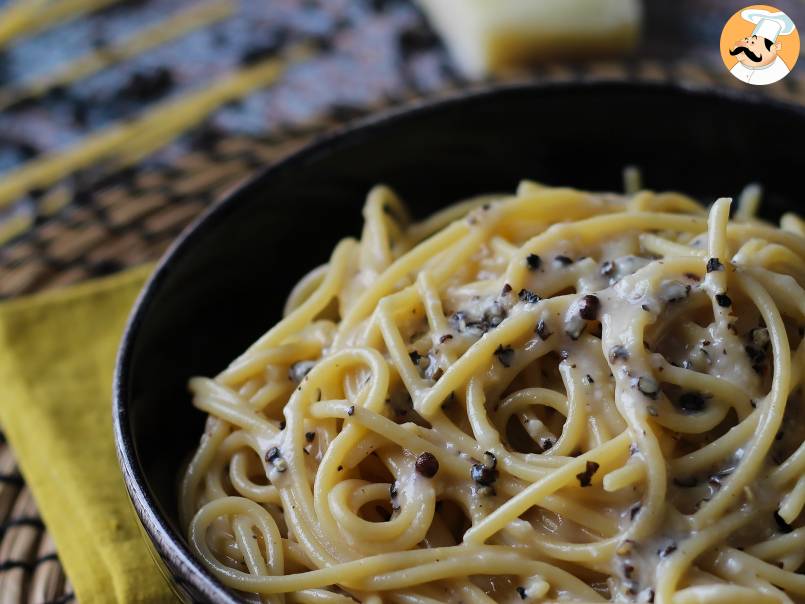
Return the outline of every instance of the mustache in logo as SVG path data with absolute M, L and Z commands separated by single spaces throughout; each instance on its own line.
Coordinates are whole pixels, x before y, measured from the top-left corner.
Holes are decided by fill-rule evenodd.
M 740 46 L 728 52 L 732 56 L 738 55 L 743 52 L 751 61 L 755 62 L 759 62 L 763 59 L 761 56 L 754 53 L 746 47 Z

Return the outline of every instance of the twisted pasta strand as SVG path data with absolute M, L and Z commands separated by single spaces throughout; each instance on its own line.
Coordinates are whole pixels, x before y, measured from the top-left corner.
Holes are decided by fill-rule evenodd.
M 709 211 L 684 195 L 635 190 L 640 179 L 631 174 L 628 195 L 598 194 L 522 182 L 514 196 L 483 196 L 457 204 L 415 224 L 394 192 L 378 186 L 368 194 L 361 241 L 346 239 L 337 246 L 329 263 L 310 272 L 289 295 L 284 318 L 216 377 L 190 380 L 195 405 L 210 416 L 197 451 L 183 475 L 179 511 L 194 553 L 225 585 L 272 602 L 516 602 L 613 600 L 683 604 L 694 602 L 785 602 L 805 600 L 805 521 L 805 428 L 802 387 L 805 370 L 805 229 L 800 218 L 787 214 L 779 229 L 756 218 L 760 188 L 747 188 L 731 221 L 729 199 L 718 199 Z

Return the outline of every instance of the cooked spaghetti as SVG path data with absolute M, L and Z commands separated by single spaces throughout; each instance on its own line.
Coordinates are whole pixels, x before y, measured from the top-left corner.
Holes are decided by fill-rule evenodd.
M 789 213 L 777 228 L 754 217 L 760 190 L 748 187 L 730 220 L 730 199 L 718 199 L 709 210 L 681 194 L 638 191 L 633 172 L 625 195 L 591 193 L 524 182 L 514 196 L 490 195 L 459 203 L 421 222 L 411 222 L 401 201 L 385 186 L 372 189 L 365 206 L 363 236 L 338 243 L 329 262 L 303 278 L 289 296 L 284 317 L 216 378 L 191 379 L 195 406 L 210 415 L 201 443 L 182 479 L 180 511 L 192 550 L 210 572 L 228 586 L 270 602 L 456 602 L 627 601 L 668 603 L 805 601 L 805 452 L 802 384 L 805 367 L 805 222 Z

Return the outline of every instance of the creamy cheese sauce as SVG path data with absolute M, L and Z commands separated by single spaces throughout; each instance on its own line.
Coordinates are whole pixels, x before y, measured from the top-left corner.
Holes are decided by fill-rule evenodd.
M 341 242 L 326 269 L 317 269 L 294 290 L 282 321 L 214 379 L 191 380 L 196 405 L 211 415 L 206 434 L 183 480 L 182 513 L 195 554 L 226 584 L 274 602 L 290 599 L 373 602 L 710 601 L 802 601 L 805 595 L 802 565 L 805 560 L 805 455 L 802 389 L 805 294 L 797 277 L 805 273 L 805 230 L 800 219 L 788 216 L 783 230 L 748 217 L 728 222 L 729 200 L 718 200 L 709 211 L 677 193 L 595 194 L 524 183 L 513 197 L 473 200 L 416 224 L 406 223 L 400 201 L 384 187 L 370 193 L 362 240 Z M 750 254 L 763 240 L 765 255 Z

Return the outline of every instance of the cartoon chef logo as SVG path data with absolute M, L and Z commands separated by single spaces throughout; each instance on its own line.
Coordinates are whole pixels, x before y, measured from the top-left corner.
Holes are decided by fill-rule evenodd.
M 771 6 L 761 5 L 753 5 L 734 14 L 724 27 L 721 38 L 721 52 L 724 62 L 731 74 L 741 81 L 754 85 L 767 85 L 778 81 L 785 77 L 793 67 L 799 54 L 799 36 L 793 21 L 784 13 Z

